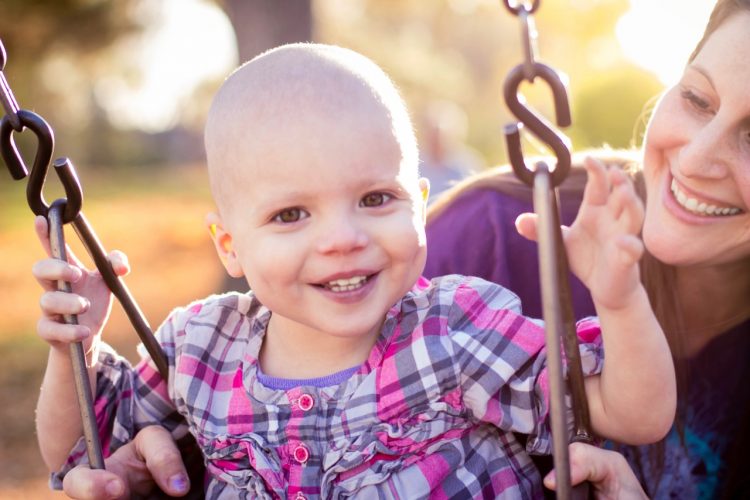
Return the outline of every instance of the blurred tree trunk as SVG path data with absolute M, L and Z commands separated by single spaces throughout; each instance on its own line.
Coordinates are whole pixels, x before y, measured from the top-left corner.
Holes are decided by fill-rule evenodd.
M 311 41 L 313 28 L 311 0 L 223 0 L 225 10 L 235 30 L 238 46 L 240 62 L 244 62 L 266 50 L 285 43 Z

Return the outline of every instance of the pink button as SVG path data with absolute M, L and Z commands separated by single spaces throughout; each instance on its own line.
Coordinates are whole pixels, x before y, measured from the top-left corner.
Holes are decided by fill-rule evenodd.
M 294 449 L 293 454 L 294 458 L 297 462 L 301 464 L 305 464 L 309 458 L 309 450 L 302 444 L 300 444 Z
M 299 407 L 304 411 L 308 411 L 313 408 L 314 404 L 314 400 L 312 396 L 308 394 L 304 394 L 299 397 L 298 403 Z
M 307 498 L 300 492 L 298 492 L 294 498 L 294 500 L 306 500 Z

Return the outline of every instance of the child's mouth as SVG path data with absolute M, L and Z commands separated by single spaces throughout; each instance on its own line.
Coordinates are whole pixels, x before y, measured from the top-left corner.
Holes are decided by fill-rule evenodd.
M 332 280 L 332 281 L 322 284 L 323 287 L 333 292 L 339 293 L 353 291 L 363 287 L 371 277 L 372 275 L 368 276 L 364 275 L 359 275 L 348 278 Z

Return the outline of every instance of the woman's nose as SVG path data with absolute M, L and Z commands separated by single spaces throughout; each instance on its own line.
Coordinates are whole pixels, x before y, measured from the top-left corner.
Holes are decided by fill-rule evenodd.
M 322 253 L 346 253 L 358 250 L 365 247 L 369 240 L 367 233 L 354 216 L 339 216 L 332 219 L 330 223 L 321 228 L 321 232 L 318 243 L 318 251 Z
M 711 121 L 691 135 L 687 142 L 680 151 L 678 159 L 678 169 L 685 177 L 700 177 L 714 179 L 719 179 L 727 176 L 730 172 L 736 150 L 732 143 L 730 130 L 722 126 L 721 121 L 716 117 Z

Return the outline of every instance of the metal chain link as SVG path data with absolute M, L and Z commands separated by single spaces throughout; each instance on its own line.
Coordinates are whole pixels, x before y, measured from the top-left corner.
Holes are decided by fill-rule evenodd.
M 54 161 L 54 169 L 64 188 L 66 197 L 54 201 L 50 207 L 44 199 L 43 192 L 54 148 L 54 134 L 48 123 L 36 113 L 20 108 L 4 74 L 7 54 L 0 40 L 0 98 L 5 114 L 0 122 L 0 152 L 13 178 L 19 180 L 29 177 L 27 188 L 27 201 L 32 211 L 47 218 L 50 231 L 50 241 L 54 257 L 66 260 L 64 240 L 63 225 L 71 223 L 105 282 L 120 303 L 142 342 L 151 356 L 165 382 L 168 378 L 168 362 L 143 314 L 121 278 L 115 273 L 97 236 L 81 211 L 83 199 L 81 186 L 72 163 L 68 158 L 59 158 Z M 80 343 L 72 343 L 71 348 L 71 358 L 90 465 L 94 468 L 103 468 L 104 464 L 98 436 L 89 380 Z M 30 173 L 14 141 L 14 132 L 21 133 L 28 129 L 36 136 L 37 146 L 33 166 Z M 70 284 L 60 283 L 61 290 L 70 291 Z M 73 317 L 65 317 L 66 322 L 78 321 Z
M 7 59 L 7 54 L 1 39 L 0 41 L 0 100 L 6 115 L 14 130 L 18 132 L 22 131 L 23 127 L 18 116 L 19 107 L 5 76 L 4 70 Z
M 519 179 L 533 187 L 534 209 L 539 216 L 538 241 L 541 291 L 550 377 L 551 423 L 557 488 L 556 493 L 558 499 L 587 498 L 593 493 L 587 483 L 571 489 L 568 445 L 569 441 L 592 442 L 589 411 L 585 391 L 569 281 L 569 267 L 561 232 L 556 187 L 563 182 L 570 169 L 570 151 L 567 138 L 556 130 L 543 118 L 528 108 L 518 95 L 519 86 L 523 80 L 533 83 L 538 76 L 548 84 L 553 93 L 557 125 L 568 126 L 571 122 L 567 91 L 559 75 L 554 69 L 535 60 L 537 33 L 532 15 L 539 7 L 542 0 L 511 5 L 510 0 L 504 0 L 505 7 L 520 19 L 524 61 L 509 72 L 504 85 L 504 96 L 507 106 L 520 122 L 506 126 L 505 133 L 509 156 L 514 172 Z M 544 161 L 538 161 L 532 169 L 526 165 L 521 147 L 520 136 L 521 124 L 555 152 L 558 161 L 552 172 Z M 567 362 L 568 382 L 572 403 L 574 422 L 574 436 L 570 438 L 565 415 L 565 385 L 560 348 L 561 343 Z

